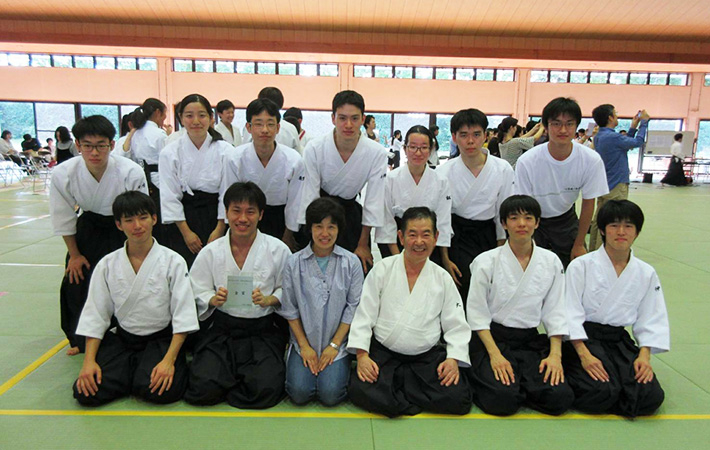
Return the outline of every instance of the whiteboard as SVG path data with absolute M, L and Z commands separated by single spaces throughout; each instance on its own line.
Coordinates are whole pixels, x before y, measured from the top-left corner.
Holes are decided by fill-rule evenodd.
M 643 154 L 647 156 L 670 156 L 670 148 L 674 141 L 675 134 L 680 132 L 672 131 L 648 131 L 647 141 L 644 149 Z M 681 131 L 683 138 L 682 144 L 683 148 L 683 152 L 686 157 L 690 157 L 692 154 L 695 135 L 693 131 Z

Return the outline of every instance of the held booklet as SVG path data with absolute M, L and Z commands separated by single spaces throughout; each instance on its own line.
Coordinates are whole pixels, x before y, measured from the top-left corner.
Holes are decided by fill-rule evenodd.
M 227 285 L 228 295 L 227 300 L 224 306 L 230 309 L 235 308 L 251 308 L 253 305 L 252 298 L 252 294 L 254 287 L 253 276 L 250 274 L 243 274 L 241 275 L 229 275 Z

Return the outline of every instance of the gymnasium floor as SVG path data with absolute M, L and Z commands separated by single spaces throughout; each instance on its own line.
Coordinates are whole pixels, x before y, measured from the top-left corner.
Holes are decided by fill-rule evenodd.
M 663 285 L 670 316 L 673 351 L 653 358 L 653 366 L 666 392 L 666 401 L 656 416 L 632 421 L 610 416 L 586 416 L 572 412 L 556 419 L 526 410 L 505 420 L 485 415 L 475 408 L 465 418 L 428 415 L 393 420 L 371 415 L 348 404 L 332 409 L 317 405 L 301 408 L 285 402 L 268 411 L 239 411 L 226 405 L 200 408 L 181 403 L 158 408 L 129 398 L 98 409 L 81 409 L 72 398 L 70 387 L 81 366 L 81 356 L 71 358 L 64 355 L 66 342 L 59 326 L 58 288 L 62 277 L 65 248 L 61 239 L 51 235 L 47 193 L 32 194 L 32 187 L 0 187 L 0 449 L 218 448 L 357 449 L 503 448 L 510 449 L 674 448 L 686 450 L 710 448 L 710 329 L 706 323 L 710 318 L 710 184 L 677 189 L 633 182 L 630 195 L 646 212 L 646 225 L 635 247 L 636 255 L 656 267 Z

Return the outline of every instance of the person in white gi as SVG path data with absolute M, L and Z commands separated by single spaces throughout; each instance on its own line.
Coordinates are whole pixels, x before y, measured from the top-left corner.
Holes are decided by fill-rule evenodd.
M 80 318 L 76 334 L 87 337 L 86 351 L 79 377 L 73 386 L 75 399 L 84 406 L 98 406 L 131 394 L 153 403 L 171 403 L 181 399 L 187 386 L 188 376 L 187 362 L 182 346 L 188 333 L 199 329 L 194 297 L 184 259 L 169 249 L 158 244 L 152 236 L 152 228 L 157 223 L 156 208 L 151 198 L 142 192 L 128 191 L 115 198 L 113 209 L 116 225 L 127 237 L 125 246 L 107 255 L 99 261 L 92 275 L 88 298 Z M 119 323 L 115 330 L 109 330 L 113 315 Z
M 500 205 L 511 193 L 514 174 L 509 164 L 499 158 L 491 157 L 483 147 L 488 121 L 484 113 L 476 109 L 466 109 L 458 112 L 451 118 L 451 132 L 461 157 L 452 159 L 437 169 L 439 175 L 449 180 L 452 199 L 452 216 L 451 221 L 453 232 L 450 248 L 444 252 L 442 258 L 444 267 L 451 275 L 458 286 L 462 298 L 466 299 L 471 275 L 469 269 L 471 262 L 481 253 L 504 243 L 505 235 L 499 217 Z
M 300 206 L 300 194 L 304 173 L 303 160 L 297 151 L 278 143 L 274 139 L 280 128 L 281 118 L 278 108 L 273 102 L 267 99 L 257 99 L 249 103 L 246 111 L 247 129 L 253 137 L 252 142 L 245 144 L 230 152 L 225 153 L 222 165 L 223 173 L 219 196 L 223 198 L 225 192 L 233 183 L 251 181 L 257 184 L 266 195 L 267 201 L 263 217 L 259 224 L 259 231 L 282 240 L 294 251 L 298 248 L 293 234 L 299 231 L 298 218 L 298 210 Z M 224 227 L 225 210 L 224 205 L 220 203 L 218 214 L 220 225 Z
M 385 197 L 385 226 L 376 229 L 375 238 L 383 258 L 402 252 L 397 240 L 397 228 L 403 214 L 408 208 L 416 206 L 426 206 L 437 214 L 439 235 L 437 242 L 438 249 L 429 258 L 441 266 L 442 256 L 450 245 L 452 233 L 451 224 L 451 198 L 449 180 L 428 166 L 428 160 L 434 140 L 428 128 L 417 124 L 407 131 L 404 148 L 407 156 L 407 164 L 390 172 L 386 178 Z
M 351 357 L 346 350 L 347 337 L 354 314 L 362 292 L 363 274 L 360 262 L 356 256 L 336 245 L 338 231 L 344 227 L 345 219 L 343 208 L 332 198 L 318 198 L 306 210 L 306 229 L 311 231 L 311 241 L 309 246 L 289 257 L 283 273 L 283 294 L 279 314 L 288 320 L 291 333 L 290 349 L 287 356 L 286 391 L 295 404 L 304 404 L 316 398 L 326 406 L 333 406 L 345 400 L 350 373 Z
M 565 380 L 561 362 L 561 339 L 568 334 L 564 296 L 564 272 L 559 258 L 551 251 L 535 246 L 533 236 L 540 220 L 540 204 L 530 196 L 516 195 L 508 198 L 500 205 L 501 222 L 509 237 L 504 245 L 480 254 L 471 265 L 471 282 L 466 310 L 468 322 L 474 334 L 470 345 L 472 367 L 470 372 L 474 403 L 486 413 L 497 415 L 511 415 L 524 405 L 548 414 L 558 415 L 564 413 L 572 404 L 574 397 L 571 389 Z M 547 335 L 538 333 L 537 327 L 543 322 Z
M 339 233 L 338 245 L 354 253 L 360 258 L 365 274 L 373 262 L 370 246 L 370 233 L 372 227 L 380 227 L 384 225 L 384 202 L 385 180 L 387 169 L 387 153 L 384 147 L 368 138 L 360 131 L 364 118 L 365 105 L 363 97 L 355 91 L 346 90 L 336 94 L 333 100 L 332 121 L 335 126 L 333 132 L 310 141 L 304 151 L 305 173 L 299 217 L 299 223 L 305 224 L 305 210 L 312 201 L 321 196 L 329 196 L 334 198 L 344 207 L 346 215 L 346 231 Z M 358 203 L 357 198 L 367 183 L 367 187 L 362 204 Z
M 641 209 L 629 200 L 609 200 L 598 212 L 597 221 L 603 242 L 603 247 L 573 261 L 566 271 L 566 297 L 570 329 L 569 340 L 563 347 L 563 362 L 569 383 L 575 394 L 574 407 L 584 412 L 598 414 L 611 413 L 631 417 L 654 414 L 664 400 L 665 394 L 651 366 L 651 355 L 669 351 L 670 347 L 669 321 L 659 278 L 651 266 L 635 257 L 631 247 L 642 228 L 644 219 Z M 632 340 L 625 328 L 631 326 L 636 343 Z
M 122 246 L 126 237 L 116 228 L 111 207 L 116 196 L 128 190 L 139 190 L 147 193 L 146 178 L 141 167 L 129 159 L 113 156 L 110 152 L 114 145 L 115 129 L 109 120 L 102 116 L 97 115 L 80 119 L 72 128 L 77 147 L 81 150 L 81 158 L 72 158 L 57 166 L 53 171 L 49 203 L 52 226 L 54 235 L 62 236 L 68 251 L 65 274 L 60 290 L 61 326 L 70 343 L 67 355 L 75 355 L 84 349 L 84 339 L 75 336 L 76 327 L 88 293 L 91 272 L 102 257 Z M 75 208 L 78 204 L 81 214 L 77 217 Z
M 548 132 L 549 141 L 532 148 L 519 158 L 516 166 L 515 175 L 514 193 L 533 196 L 540 203 L 542 212 L 541 222 L 535 234 L 535 241 L 538 246 L 552 250 L 560 259 L 565 267 L 575 258 L 586 253 L 585 240 L 594 212 L 595 198 L 609 193 L 604 164 L 598 153 L 574 141 L 575 132 L 581 120 L 581 109 L 574 99 L 559 97 L 549 102 L 542 111 L 542 123 Z M 579 220 L 575 211 L 575 203 L 581 193 L 582 203 Z
M 166 146 L 160 154 L 159 161 L 161 210 L 163 223 L 171 226 L 165 228 L 168 246 L 183 256 L 190 268 L 197 254 L 208 243 L 224 235 L 224 224 L 217 220 L 218 213 L 219 191 L 222 175 L 221 165 L 224 154 L 235 150 L 210 125 L 213 111 L 208 100 L 199 94 L 191 94 L 184 98 L 179 105 L 180 119 L 187 131 L 182 137 Z
M 284 396 L 285 371 L 284 354 L 287 342 L 287 329 L 278 327 L 278 320 L 285 321 L 273 312 L 279 307 L 282 294 L 282 271 L 291 252 L 283 242 L 257 230 L 266 202 L 266 197 L 254 182 L 234 183 L 225 193 L 224 200 L 229 228 L 227 235 L 216 240 L 203 249 L 197 257 L 190 273 L 200 320 L 205 321 L 214 315 L 211 326 L 196 346 L 190 374 L 189 386 L 184 398 L 189 404 L 210 405 L 225 401 L 232 406 L 244 409 L 263 409 L 276 405 Z
M 436 215 L 426 207 L 417 207 L 406 210 L 398 235 L 404 246 L 403 253 L 378 262 L 366 277 L 360 303 L 356 311 L 348 340 L 348 351 L 357 354 L 357 367 L 352 373 L 348 391 L 351 400 L 356 406 L 391 417 L 417 414 L 424 410 L 444 414 L 467 414 L 471 407 L 471 393 L 467 378 L 460 375 L 459 367 L 470 367 L 468 348 L 471 332 L 466 322 L 462 300 L 453 281 L 446 271 L 427 259 L 435 248 L 438 233 L 436 227 Z M 444 346 L 438 345 L 443 333 Z
M 235 114 L 235 108 L 233 103 L 229 100 L 224 99 L 217 103 L 216 108 L 217 114 L 219 118 L 219 123 L 215 126 L 215 130 L 222 136 L 224 140 L 232 145 L 232 146 L 237 147 L 242 144 L 241 132 L 233 126 L 233 122 Z

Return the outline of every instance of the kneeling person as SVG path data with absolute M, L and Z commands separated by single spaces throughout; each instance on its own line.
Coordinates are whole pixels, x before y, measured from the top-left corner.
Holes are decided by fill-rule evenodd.
M 436 215 L 425 207 L 409 208 L 404 214 L 398 236 L 404 247 L 404 253 L 379 261 L 365 278 L 361 300 L 352 323 L 347 350 L 357 353 L 357 368 L 350 378 L 349 395 L 354 404 L 367 410 L 392 417 L 404 414 L 413 415 L 425 410 L 447 414 L 468 414 L 471 406 L 471 394 L 467 379 L 460 376 L 459 366 L 469 367 L 467 347 L 471 334 L 464 315 L 463 304 L 453 280 L 447 271 L 428 260 L 437 243 Z M 442 332 L 447 348 L 438 345 Z
M 233 407 L 258 409 L 272 407 L 284 397 L 286 335 L 276 326 L 274 310 L 279 307 L 282 294 L 282 271 L 291 252 L 282 241 L 258 231 L 258 223 L 262 219 L 266 201 L 265 195 L 254 182 L 234 183 L 225 193 L 224 201 L 229 228 L 228 234 L 207 245 L 198 255 L 191 269 L 190 276 L 197 301 L 200 321 L 214 315 L 212 324 L 197 344 L 190 372 L 189 386 L 184 398 L 187 402 L 200 405 L 209 405 L 226 401 Z M 231 294 L 226 288 L 233 285 Z
M 532 197 L 516 194 L 505 200 L 500 207 L 501 222 L 509 237 L 505 245 L 481 254 L 470 265 L 472 277 L 467 304 L 467 318 L 472 330 L 476 332 L 471 341 L 471 383 L 474 394 L 474 402 L 486 413 L 498 415 L 512 415 L 523 405 L 550 414 L 562 414 L 572 405 L 573 394 L 565 380 L 561 362 L 561 340 L 568 332 L 564 299 L 564 278 L 562 264 L 555 254 L 534 244 L 533 235 L 539 224 L 541 211 L 539 203 Z M 548 337 L 537 332 L 540 322 L 544 324 Z
M 149 196 L 141 192 L 129 191 L 118 196 L 113 204 L 113 214 L 116 219 L 116 226 L 128 237 L 125 246 L 101 259 L 92 274 L 87 301 L 79 320 L 77 335 L 86 336 L 86 351 L 82 368 L 74 387 L 74 396 L 82 405 L 97 406 L 131 394 L 153 403 L 170 403 L 181 399 L 187 386 L 188 370 L 182 346 L 187 334 L 199 329 L 194 298 L 185 261 L 179 254 L 158 244 L 152 236 L 152 230 L 157 221 L 155 204 Z M 115 331 L 108 331 L 113 315 L 119 323 Z
M 575 393 L 574 407 L 587 413 L 613 413 L 631 417 L 653 414 L 664 401 L 664 393 L 651 367 L 650 354 L 668 351 L 670 347 L 669 324 L 663 294 L 658 276 L 652 267 L 634 256 L 631 246 L 640 232 L 644 221 L 643 213 L 637 205 L 627 200 L 610 200 L 599 210 L 597 223 L 604 244 L 601 248 L 577 259 L 571 263 L 566 272 L 566 299 L 569 312 L 571 345 L 565 344 L 563 361 L 570 385 Z M 636 344 L 623 327 L 632 326 Z

